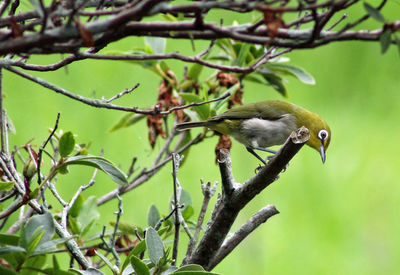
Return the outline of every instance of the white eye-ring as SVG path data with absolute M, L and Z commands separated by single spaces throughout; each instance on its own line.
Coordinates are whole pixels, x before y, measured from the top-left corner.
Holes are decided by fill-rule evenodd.
M 324 140 L 328 138 L 329 135 L 327 131 L 323 129 L 324 130 L 320 130 L 318 133 L 318 137 L 320 140 Z

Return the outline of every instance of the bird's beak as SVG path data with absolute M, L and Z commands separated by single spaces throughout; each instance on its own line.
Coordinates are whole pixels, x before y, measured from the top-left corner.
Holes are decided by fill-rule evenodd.
M 322 141 L 320 148 L 320 153 L 322 160 L 322 161 L 324 164 L 326 159 L 325 148 L 323 142 Z

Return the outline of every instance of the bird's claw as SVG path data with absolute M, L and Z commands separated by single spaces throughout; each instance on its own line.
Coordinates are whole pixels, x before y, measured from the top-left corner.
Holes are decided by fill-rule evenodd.
M 259 164 L 257 168 L 256 167 L 254 171 L 255 173 L 256 174 L 264 167 L 266 167 Z

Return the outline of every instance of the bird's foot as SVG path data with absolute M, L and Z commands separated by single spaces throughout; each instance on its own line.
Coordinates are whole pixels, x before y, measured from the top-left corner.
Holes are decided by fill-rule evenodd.
M 254 171 L 256 175 L 264 166 L 265 168 L 265 165 L 260 165 L 259 163 L 258 167 L 256 167 Z

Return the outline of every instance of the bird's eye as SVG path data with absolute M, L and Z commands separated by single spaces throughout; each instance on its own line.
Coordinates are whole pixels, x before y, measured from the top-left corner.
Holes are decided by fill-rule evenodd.
M 318 133 L 318 137 L 320 140 L 324 140 L 328 138 L 328 134 L 329 135 L 327 131 L 323 129 L 322 131 L 321 129 Z

